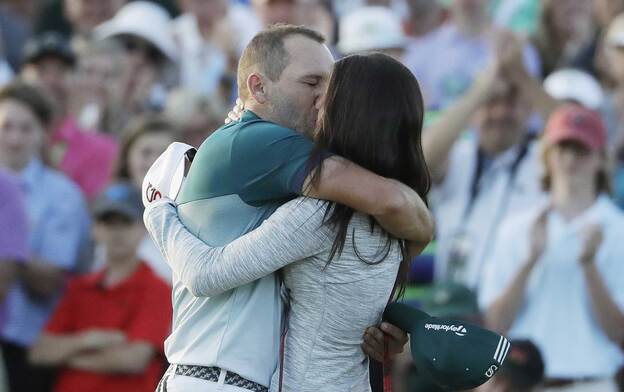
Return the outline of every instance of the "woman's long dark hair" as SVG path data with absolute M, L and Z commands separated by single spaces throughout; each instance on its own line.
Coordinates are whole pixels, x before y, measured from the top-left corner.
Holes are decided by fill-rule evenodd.
M 395 179 L 409 186 L 425 199 L 431 184 L 430 177 L 421 147 L 421 135 L 423 123 L 423 100 L 418 81 L 405 66 L 388 56 L 377 53 L 344 57 L 336 63 L 329 84 L 315 136 L 315 149 L 311 155 L 310 165 L 320 161 L 325 150 L 343 157 L 381 176 Z M 325 213 L 324 222 L 335 230 L 336 236 L 331 250 L 330 261 L 344 249 L 348 226 L 354 212 L 350 207 L 328 201 L 329 206 Z M 404 241 L 399 241 L 403 257 L 398 277 L 399 295 L 403 292 L 409 269 L 409 262 Z M 362 261 L 373 264 L 383 261 L 390 251 L 393 239 L 389 234 L 382 257 L 375 261 L 368 261 L 359 256 Z M 314 172 L 311 184 L 317 184 L 321 176 L 322 164 Z M 378 224 L 371 217 L 371 232 Z

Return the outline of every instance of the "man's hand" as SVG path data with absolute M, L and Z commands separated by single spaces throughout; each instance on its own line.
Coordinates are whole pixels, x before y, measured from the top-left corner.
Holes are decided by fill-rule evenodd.
M 379 328 L 375 327 L 370 327 L 366 329 L 363 337 L 364 341 L 361 346 L 365 354 L 382 363 L 386 354 L 391 357 L 403 352 L 404 348 L 408 341 L 408 336 L 403 330 L 387 322 L 383 322 Z
M 228 114 L 228 115 L 224 122 L 226 124 L 230 124 L 228 123 L 239 121 L 244 111 L 245 110 L 243 101 L 239 98 L 237 98 L 235 106 L 232 109 Z

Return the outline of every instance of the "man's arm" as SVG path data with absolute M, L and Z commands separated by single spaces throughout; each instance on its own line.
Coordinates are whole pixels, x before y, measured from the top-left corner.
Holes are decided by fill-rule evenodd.
M 92 350 L 96 350 L 118 345 L 125 341 L 125 336 L 121 331 L 105 330 L 89 330 L 80 333 L 70 334 L 55 334 L 44 332 L 37 343 L 32 347 L 29 353 L 29 360 L 33 363 L 38 365 L 53 366 L 59 366 L 64 365 L 75 356 Z
M 425 203 L 416 192 L 407 186 L 395 180 L 382 177 L 371 172 L 345 159 L 335 156 L 324 160 L 322 173 L 318 185 L 313 185 L 310 174 L 303 187 L 305 195 L 315 198 L 329 200 L 346 205 L 354 209 L 368 214 L 374 217 L 384 229 L 397 237 L 418 243 L 429 243 L 433 236 L 434 226 L 432 217 Z
M 67 366 L 74 369 L 83 370 L 97 373 L 112 374 L 141 374 L 147 369 L 156 351 L 151 344 L 144 342 L 135 342 L 102 349 L 95 352 L 77 355 L 71 358 L 67 362 Z

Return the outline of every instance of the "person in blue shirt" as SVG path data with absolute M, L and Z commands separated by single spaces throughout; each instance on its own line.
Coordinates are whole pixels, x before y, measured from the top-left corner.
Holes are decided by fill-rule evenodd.
M 30 258 L 20 266 L 16 284 L 8 292 L 6 301 L 7 319 L 1 331 L 2 350 L 7 368 L 10 390 L 34 392 L 46 390 L 49 380 L 45 371 L 31 366 L 26 359 L 27 349 L 34 343 L 63 291 L 66 274 L 74 269 L 85 247 L 86 237 L 90 231 L 88 213 L 84 199 L 78 187 L 63 175 L 45 165 L 39 155 L 52 114 L 49 104 L 40 91 L 30 86 L 17 82 L 5 86 L 0 92 L 0 166 L 18 174 L 21 187 L 24 192 L 30 231 L 29 245 Z

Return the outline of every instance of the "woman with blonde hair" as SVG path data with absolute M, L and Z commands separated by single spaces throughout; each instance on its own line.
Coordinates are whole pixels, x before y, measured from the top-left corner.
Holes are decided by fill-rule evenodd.
M 597 112 L 575 105 L 569 105 L 555 110 L 547 124 L 543 141 L 545 173 L 543 184 L 550 197 L 546 204 L 508 219 L 502 226 L 493 254 L 488 262 L 479 300 L 488 326 L 515 339 L 529 339 L 538 345 L 543 354 L 546 367 L 546 390 L 567 391 L 618 391 L 613 377 L 624 362 L 621 346 L 624 341 L 624 245 L 624 216 L 609 198 L 605 127 Z

